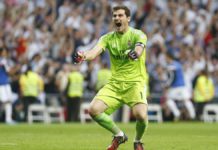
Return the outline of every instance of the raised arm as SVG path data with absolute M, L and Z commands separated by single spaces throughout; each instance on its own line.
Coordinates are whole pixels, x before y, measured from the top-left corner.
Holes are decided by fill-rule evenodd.
M 101 46 L 97 45 L 91 50 L 83 52 L 81 51 L 79 51 L 76 53 L 75 54 L 73 57 L 74 64 L 75 63 L 81 63 L 83 61 L 87 60 L 91 60 L 95 59 L 99 54 L 100 56 L 100 54 L 103 50 L 103 48 Z
M 92 50 L 86 51 L 83 53 L 84 60 L 91 60 L 95 59 L 98 55 L 100 55 L 103 50 L 103 48 L 102 47 L 97 45 L 98 46 L 95 46 Z
M 141 43 L 137 43 L 135 46 L 134 50 L 130 51 L 128 54 L 129 58 L 133 60 L 135 60 L 139 58 L 142 54 L 144 49 L 145 49 L 145 45 Z
M 139 30 L 135 30 L 134 35 L 133 35 L 136 42 L 135 44 L 135 48 L 131 51 L 128 53 L 129 58 L 133 60 L 137 60 L 142 54 L 146 47 L 147 40 L 147 36 L 141 31 Z

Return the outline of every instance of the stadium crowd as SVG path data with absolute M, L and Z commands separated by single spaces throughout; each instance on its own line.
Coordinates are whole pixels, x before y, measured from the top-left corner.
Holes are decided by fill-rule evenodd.
M 75 52 L 79 50 L 85 51 L 91 48 L 97 41 L 99 37 L 112 29 L 112 24 L 110 23 L 111 13 L 111 7 L 120 4 L 128 6 L 131 11 L 131 20 L 130 25 L 145 32 L 148 38 L 146 52 L 147 50 L 147 71 L 149 75 L 149 103 L 160 103 L 165 113 L 165 120 L 170 119 L 169 110 L 165 104 L 165 94 L 168 80 L 166 56 L 166 52 L 171 52 L 176 60 L 180 61 L 183 67 L 187 91 L 191 96 L 189 100 L 195 103 L 193 93 L 197 84 L 197 78 L 205 68 L 209 75 L 208 78 L 212 79 L 215 91 L 209 99 L 205 99 L 205 103 L 217 97 L 218 91 L 218 2 L 214 0 L 131 0 L 29 0 L 0 0 L 0 47 L 7 50 L 7 60 L 10 67 L 9 76 L 13 93 L 14 119 L 20 122 L 23 118 L 19 114 L 23 112 L 22 99 L 23 95 L 21 77 L 27 70 L 31 70 L 40 76 L 44 86 L 36 96 L 40 98 L 41 102 L 49 103 L 48 99 L 49 95 L 58 95 L 60 104 L 64 106 L 68 104 L 65 99 L 71 95 L 66 90 L 68 80 L 68 76 L 72 70 L 81 73 L 84 79 L 83 88 L 83 94 L 75 97 L 81 97 L 85 101 L 90 101 L 96 91 L 96 87 L 98 80 L 98 71 L 110 65 L 107 51 L 91 62 L 85 62 L 76 66 L 72 62 L 72 57 Z M 2 108 L 0 114 L 3 114 Z

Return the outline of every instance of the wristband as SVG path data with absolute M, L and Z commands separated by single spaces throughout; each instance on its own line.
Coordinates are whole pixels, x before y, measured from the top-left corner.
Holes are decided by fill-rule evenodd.
M 146 46 L 142 43 L 139 42 L 134 45 L 136 46 L 141 46 L 144 50 L 145 47 Z

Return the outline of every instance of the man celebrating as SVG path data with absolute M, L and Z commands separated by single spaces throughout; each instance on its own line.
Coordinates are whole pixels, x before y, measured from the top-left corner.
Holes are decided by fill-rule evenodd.
M 136 133 L 134 143 L 134 150 L 144 150 L 143 145 L 141 140 L 148 123 L 147 118 L 147 104 L 145 86 L 146 77 L 145 60 L 145 47 L 147 39 L 146 35 L 142 31 L 129 27 L 130 17 L 130 11 L 127 7 L 123 6 L 117 6 L 113 8 L 112 20 L 115 28 L 115 31 L 107 34 L 101 37 L 97 44 L 92 50 L 84 52 L 78 52 L 74 57 L 74 62 L 79 63 L 85 60 L 92 60 L 97 56 L 103 51 L 107 49 L 109 51 L 111 64 L 111 69 L 112 75 L 110 80 L 97 94 L 91 102 L 89 112 L 92 118 L 100 125 L 111 132 L 114 136 L 111 144 L 106 150 L 117 150 L 120 144 L 125 143 L 128 139 L 124 133 L 113 121 L 109 116 L 111 114 L 117 109 L 124 104 L 128 105 L 131 108 L 136 119 Z

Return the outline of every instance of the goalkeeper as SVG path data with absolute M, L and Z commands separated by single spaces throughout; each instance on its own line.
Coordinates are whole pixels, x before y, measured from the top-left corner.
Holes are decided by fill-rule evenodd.
M 117 6 L 113 8 L 112 16 L 112 20 L 114 25 L 115 31 L 107 34 L 101 37 L 96 45 L 92 50 L 84 52 L 79 52 L 74 55 L 74 63 L 80 63 L 85 60 L 92 60 L 102 52 L 105 50 L 108 50 L 110 55 L 111 67 L 112 76 L 110 80 L 97 94 L 91 102 L 89 112 L 91 116 L 98 124 L 112 133 L 114 137 L 111 144 L 106 150 L 117 150 L 120 144 L 125 143 L 128 139 L 124 133 L 113 121 L 109 116 L 111 114 L 117 109 L 124 104 L 128 105 L 131 108 L 136 119 L 136 133 L 134 141 L 134 150 L 144 150 L 142 142 L 142 137 L 146 128 L 148 124 L 147 119 L 147 114 L 146 85 L 145 52 L 145 47 L 147 39 L 146 35 L 142 31 L 129 27 L 130 17 L 130 11 L 127 7 L 123 6 Z

